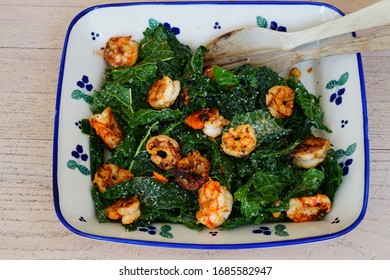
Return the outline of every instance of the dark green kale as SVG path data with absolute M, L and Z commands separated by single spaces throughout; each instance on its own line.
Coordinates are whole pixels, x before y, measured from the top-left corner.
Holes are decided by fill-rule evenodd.
M 141 49 L 140 47 L 139 65 L 148 64 L 157 64 L 157 77 L 168 76 L 173 79 L 179 79 L 181 76 L 192 54 L 190 47 L 179 42 L 173 32 L 167 29 L 161 24 L 156 27 L 147 29 L 144 33 L 144 38 L 140 43 Z
M 282 84 L 282 78 L 268 67 L 265 66 L 261 67 L 255 67 L 247 64 L 243 66 L 239 67 L 233 71 L 237 76 L 240 80 L 240 86 L 251 96 L 256 99 L 256 105 L 258 109 L 266 109 L 266 102 L 265 97 L 269 89 L 274 86 Z
M 106 107 L 111 107 L 126 136 L 105 162 L 112 163 L 129 170 L 134 174 L 135 178 L 115 185 L 102 194 L 94 185 L 91 191 L 99 222 L 107 222 L 106 209 L 117 200 L 137 196 L 141 204 L 141 216 L 134 224 L 125 226 L 129 231 L 156 222 L 182 223 L 190 228 L 199 230 L 204 227 L 196 221 L 196 214 L 198 210 L 197 193 L 182 189 L 175 182 L 175 173 L 171 170 L 162 170 L 154 164 L 145 148 L 146 141 L 153 135 L 166 134 L 173 138 L 179 143 L 182 157 L 196 150 L 211 161 L 210 177 L 228 188 L 234 197 L 233 209 L 227 221 L 222 225 L 222 229 L 229 229 L 248 224 L 288 220 L 286 213 L 291 198 L 322 193 L 328 195 L 332 201 L 343 178 L 334 150 L 330 150 L 325 161 L 317 167 L 306 170 L 294 165 L 289 156 L 295 147 L 306 138 L 313 136 L 313 128 L 331 132 L 323 122 L 324 113 L 320 105 L 320 98 L 310 93 L 303 85 L 294 78 L 284 79 L 267 67 L 257 67 L 245 65 L 229 71 L 217 66 L 214 67 L 214 79 L 203 73 L 204 63 L 203 59 L 208 49 L 201 45 L 193 54 L 189 47 L 179 42 L 175 35 L 161 24 L 145 29 L 144 38 L 140 41 L 139 56 L 134 66 L 106 70 L 103 86 L 92 95 L 90 104 L 92 113 L 101 113 Z M 236 158 L 224 153 L 221 147 L 221 137 L 210 139 L 200 130 L 194 130 L 182 122 L 186 116 L 203 108 L 217 108 L 220 114 L 231 122 L 224 130 L 244 124 L 250 124 L 256 135 L 256 149 L 246 158 Z M 169 109 L 153 110 L 146 101 L 150 87 L 164 75 L 181 82 L 180 96 Z M 296 95 L 294 112 L 291 117 L 283 119 L 274 119 L 267 110 L 265 97 L 269 89 L 276 85 L 287 85 L 293 89 Z M 90 135 L 91 155 L 91 170 L 93 174 L 104 162 L 104 144 L 87 124 L 85 132 Z M 153 178 L 154 171 L 167 178 L 170 182 L 164 183 Z M 283 212 L 278 219 L 273 216 L 273 212 Z
M 286 81 L 287 85 L 294 90 L 296 94 L 295 103 L 294 115 L 292 120 L 298 122 L 298 125 L 294 125 L 297 130 L 299 125 L 307 129 L 310 129 L 314 127 L 328 132 L 332 131 L 325 125 L 323 123 L 324 112 L 320 105 L 320 97 L 317 97 L 309 92 L 299 80 L 299 83 L 293 75 L 291 78 Z M 297 121 L 296 118 L 301 118 Z
M 236 187 L 239 185 L 238 182 L 241 179 L 237 175 L 237 167 L 232 158 L 232 157 L 224 153 L 220 147 L 220 141 L 212 141 L 212 155 L 209 156 L 209 158 L 212 158 L 211 165 L 212 163 L 211 170 L 211 177 L 218 180 L 222 185 L 227 187 L 231 192 L 235 191 Z
M 326 158 L 322 164 L 321 164 L 320 168 L 324 173 L 325 177 L 320 187 L 320 193 L 325 194 L 329 197 L 332 202 L 336 192 L 338 188 L 342 182 L 342 169 L 337 162 L 336 152 L 332 149 L 329 150 Z
M 110 203 L 104 200 L 106 199 L 102 198 L 97 186 L 95 185 L 93 185 L 91 189 L 91 195 L 94 202 L 95 209 L 97 216 L 98 220 L 100 223 L 107 222 L 109 221 L 107 217 L 106 216 L 107 207 L 111 204 Z
M 95 174 L 99 167 L 103 165 L 105 160 L 104 156 L 105 144 L 102 139 L 98 136 L 94 129 L 92 129 L 89 123 L 89 119 L 83 119 L 81 122 L 81 129 L 83 134 L 89 135 L 89 136 L 90 158 L 89 156 L 90 162 L 91 180 L 93 180 Z
M 194 53 L 187 63 L 185 73 L 184 71 L 184 76 L 194 75 L 198 75 L 202 74 L 204 67 L 204 56 L 207 52 L 207 48 L 203 46 L 200 46 Z
M 101 200 L 110 201 L 112 204 L 115 200 L 130 198 L 136 196 L 140 202 L 142 211 L 141 217 L 140 217 L 138 222 L 145 221 L 149 223 L 159 220 L 167 222 L 182 223 L 184 222 L 192 228 L 199 228 L 196 224 L 195 214 L 198 208 L 197 201 L 197 194 L 183 189 L 173 183 L 164 183 L 150 177 L 136 177 L 134 178 L 118 184 L 112 187 L 102 194 L 100 194 Z M 191 219 L 188 217 L 194 217 Z

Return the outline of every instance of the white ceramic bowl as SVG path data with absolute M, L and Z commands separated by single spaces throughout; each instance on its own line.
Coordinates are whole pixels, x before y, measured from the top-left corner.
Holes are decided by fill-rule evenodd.
M 248 25 L 265 25 L 269 28 L 285 28 L 289 31 L 296 31 L 335 19 L 343 14 L 338 9 L 328 4 L 297 2 L 171 2 L 167 3 L 136 3 L 103 5 L 89 8 L 77 15 L 70 24 L 65 40 L 59 76 L 55 119 L 53 156 L 53 188 L 55 209 L 60 220 L 70 231 L 86 237 L 113 242 L 179 248 L 212 249 L 228 249 L 251 248 L 293 245 L 330 239 L 343 235 L 355 228 L 363 218 L 367 207 L 369 179 L 369 153 L 366 103 L 362 64 L 359 54 L 337 56 L 299 64 L 302 74 L 302 81 L 309 91 L 321 96 L 321 100 L 325 113 L 325 122 L 334 132 L 328 136 L 338 153 L 338 160 L 344 171 L 343 182 L 336 194 L 332 211 L 320 221 L 303 223 L 284 222 L 264 224 L 260 226 L 246 226 L 227 231 L 211 230 L 195 231 L 177 224 L 157 224 L 128 233 L 120 223 L 98 223 L 90 192 L 91 184 L 89 172 L 89 147 L 87 136 L 81 133 L 79 121 L 91 115 L 87 101 L 93 90 L 100 88 L 106 64 L 98 52 L 111 36 L 132 34 L 135 40 L 140 40 L 145 29 L 153 21 L 167 23 L 176 30 L 178 39 L 194 49 L 200 45 L 208 42 L 213 38 L 233 29 Z

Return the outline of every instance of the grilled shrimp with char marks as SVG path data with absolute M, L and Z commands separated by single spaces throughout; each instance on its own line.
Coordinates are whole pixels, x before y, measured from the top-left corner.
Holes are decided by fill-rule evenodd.
M 106 213 L 107 218 L 111 220 L 117 220 L 121 219 L 122 224 L 126 225 L 134 222 L 139 218 L 141 214 L 140 207 L 140 203 L 137 198 L 136 196 L 128 199 L 121 199 L 117 201 L 112 205 L 107 208 Z
M 139 45 L 137 41 L 131 40 L 132 36 L 121 36 L 117 37 L 113 37 L 108 40 L 104 49 L 104 58 L 112 67 L 116 68 L 124 66 L 128 67 L 134 65 L 138 57 L 138 49 Z
M 92 183 L 97 185 L 100 192 L 102 193 L 104 192 L 111 187 L 117 184 L 130 179 L 134 178 L 134 176 L 129 170 L 125 169 L 123 169 L 113 164 L 107 163 L 102 166 L 98 168 L 97 172 L 95 173 L 93 182 Z
M 195 152 L 188 153 L 186 157 L 182 158 L 178 163 L 174 171 L 175 177 L 175 182 L 185 189 L 193 191 L 198 189 L 204 184 L 208 181 L 209 177 L 210 169 L 211 165 L 208 159 L 201 155 L 199 151 L 193 151 Z
M 166 76 L 157 81 L 151 88 L 148 93 L 147 101 L 153 109 L 158 109 L 169 108 L 175 101 L 179 95 L 181 87 L 179 80 L 173 80 L 167 76 Z
M 208 182 L 201 187 L 198 191 L 198 202 L 200 208 L 196 214 L 197 221 L 211 229 L 213 229 L 223 224 L 230 214 L 232 210 L 233 202 L 233 198 L 230 192 L 225 186 L 221 186 L 219 182 L 215 181 L 210 178 Z
M 299 167 L 308 169 L 316 166 L 323 162 L 327 156 L 327 152 L 331 149 L 331 145 L 328 140 L 320 137 L 312 137 L 307 139 L 296 147 L 290 155 L 293 159 L 293 163 Z
M 240 125 L 234 129 L 232 126 L 227 132 L 223 133 L 222 138 L 222 142 L 221 146 L 224 152 L 229 155 L 239 158 L 242 158 L 248 155 L 255 149 L 257 141 L 256 137 L 255 132 L 252 127 L 248 124 L 243 124 L 245 125 Z
M 317 220 L 326 214 L 331 210 L 331 202 L 328 196 L 321 194 L 316 194 L 318 195 L 296 198 L 291 198 L 289 204 L 289 208 L 286 213 L 288 217 L 292 220 L 296 222 L 304 222 Z
M 272 116 L 279 119 L 288 117 L 292 116 L 294 108 L 295 93 L 290 87 L 286 86 L 277 85 L 269 89 L 266 98 L 266 105 L 269 111 Z
M 204 108 L 195 112 L 185 118 L 184 123 L 192 128 L 197 130 L 201 130 L 208 136 L 212 138 L 218 137 L 221 134 L 224 127 L 229 124 L 229 121 L 225 119 L 222 115 L 220 115 L 218 109 L 212 109 Z
M 157 165 L 160 169 L 167 170 L 172 169 L 181 160 L 180 147 L 177 141 L 166 135 L 161 135 L 151 137 L 146 144 L 146 148 L 147 152 L 151 155 L 151 161 Z
M 117 146 L 122 140 L 124 136 L 122 131 L 119 125 L 116 120 L 114 115 L 110 107 L 108 107 L 100 114 L 96 114 L 90 117 L 89 120 L 90 125 L 94 128 L 96 132 L 102 139 L 109 148 L 113 149 L 117 147 Z

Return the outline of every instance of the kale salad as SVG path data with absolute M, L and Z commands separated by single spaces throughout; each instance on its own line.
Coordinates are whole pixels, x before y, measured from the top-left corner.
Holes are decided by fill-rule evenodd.
M 106 68 L 102 87 L 91 95 L 90 107 L 93 117 L 83 121 L 83 132 L 89 136 L 92 180 L 91 193 L 99 222 L 121 221 L 128 231 L 158 222 L 182 224 L 192 229 L 201 230 L 206 227 L 228 230 L 239 226 L 277 221 L 307 221 L 319 219 L 329 211 L 342 178 L 341 170 L 336 160 L 335 152 L 327 140 L 313 136 L 314 129 L 332 133 L 323 122 L 324 112 L 321 107 L 319 98 L 308 91 L 295 75 L 281 77 L 266 66 L 260 67 L 244 65 L 232 70 L 226 70 L 216 65 L 205 71 L 204 58 L 208 48 L 201 46 L 192 52 L 190 47 L 180 42 L 172 31 L 160 24 L 146 29 L 140 42 L 131 41 L 131 36 L 126 37 L 127 46 L 123 47 L 123 37 L 110 39 L 105 48 L 106 61 L 132 60 L 130 64 L 117 64 Z M 316 148 L 322 151 L 321 160 L 308 166 L 299 165 L 295 156 L 303 152 L 303 160 L 317 158 Z M 279 100 L 277 95 L 281 92 L 289 96 L 289 100 Z M 273 106 L 283 106 L 282 110 L 276 113 L 271 110 Z M 325 209 L 315 207 L 322 203 L 326 205 Z M 204 128 L 211 124 L 211 134 Z M 291 111 L 286 115 L 284 106 Z

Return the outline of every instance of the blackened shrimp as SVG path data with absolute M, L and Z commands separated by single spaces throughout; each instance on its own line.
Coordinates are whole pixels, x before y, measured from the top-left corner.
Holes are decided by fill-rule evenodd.
M 227 132 L 223 133 L 222 138 L 222 142 L 221 146 L 224 152 L 229 155 L 239 158 L 242 158 L 250 154 L 254 150 L 256 146 L 257 140 L 254 129 L 248 124 L 244 124 L 246 125 L 241 125 L 235 128 L 231 127 Z
M 318 195 L 296 198 L 291 198 L 289 204 L 289 208 L 287 211 L 287 216 L 292 220 L 296 222 L 304 222 L 317 220 L 326 214 L 331 210 L 331 202 L 328 196 L 321 194 L 316 194 Z
M 92 183 L 97 186 L 100 192 L 102 193 L 104 192 L 112 186 L 127 180 L 134 178 L 134 176 L 129 170 L 125 169 L 123 169 L 113 164 L 112 164 L 107 163 L 100 167 L 99 167 L 97 171 L 94 176 L 94 179 Z
M 166 135 L 159 135 L 150 138 L 146 144 L 146 148 L 147 152 L 151 155 L 151 161 L 157 165 L 160 169 L 167 170 L 172 169 L 181 160 L 180 147 L 177 141 Z
M 117 147 L 117 146 L 122 140 L 124 136 L 122 131 L 119 125 L 116 120 L 114 115 L 110 107 L 108 107 L 100 114 L 96 114 L 90 117 L 89 120 L 90 125 L 94 128 L 96 132 L 102 139 L 109 148 L 113 149 Z
M 295 93 L 290 87 L 278 85 L 271 88 L 268 92 L 266 96 L 266 105 L 269 111 L 272 116 L 279 119 L 282 118 L 286 118 L 292 116 L 294 109 L 294 105 Z
M 167 76 L 164 77 L 157 81 L 150 89 L 148 93 L 147 102 L 155 109 L 159 109 L 168 108 L 173 105 L 173 104 L 179 95 L 181 87 L 179 80 L 173 80 Z
M 218 137 L 221 134 L 224 127 L 229 124 L 229 121 L 225 119 L 222 115 L 220 115 L 218 109 L 208 109 L 205 108 L 200 110 L 193 113 L 185 118 L 184 123 L 192 128 L 197 130 L 201 130 L 208 136 L 212 138 Z
M 313 137 L 307 139 L 296 147 L 290 155 L 293 159 L 293 163 L 298 166 L 304 168 L 308 169 L 316 166 L 323 162 L 327 156 L 327 152 L 332 148 L 330 142 L 326 139 L 318 137 Z
M 130 66 L 134 65 L 137 59 L 138 55 L 138 49 L 139 45 L 137 41 L 131 40 L 132 36 L 121 36 L 119 37 L 113 37 L 108 40 L 104 49 L 104 57 L 107 63 L 109 63 L 112 67 L 116 68 L 124 66 Z
M 193 191 L 198 189 L 204 184 L 208 181 L 209 177 L 210 169 L 211 165 L 208 159 L 201 155 L 199 151 L 193 151 L 195 152 L 188 153 L 187 156 L 182 158 L 177 165 L 174 171 L 175 175 L 175 182 L 185 189 Z

